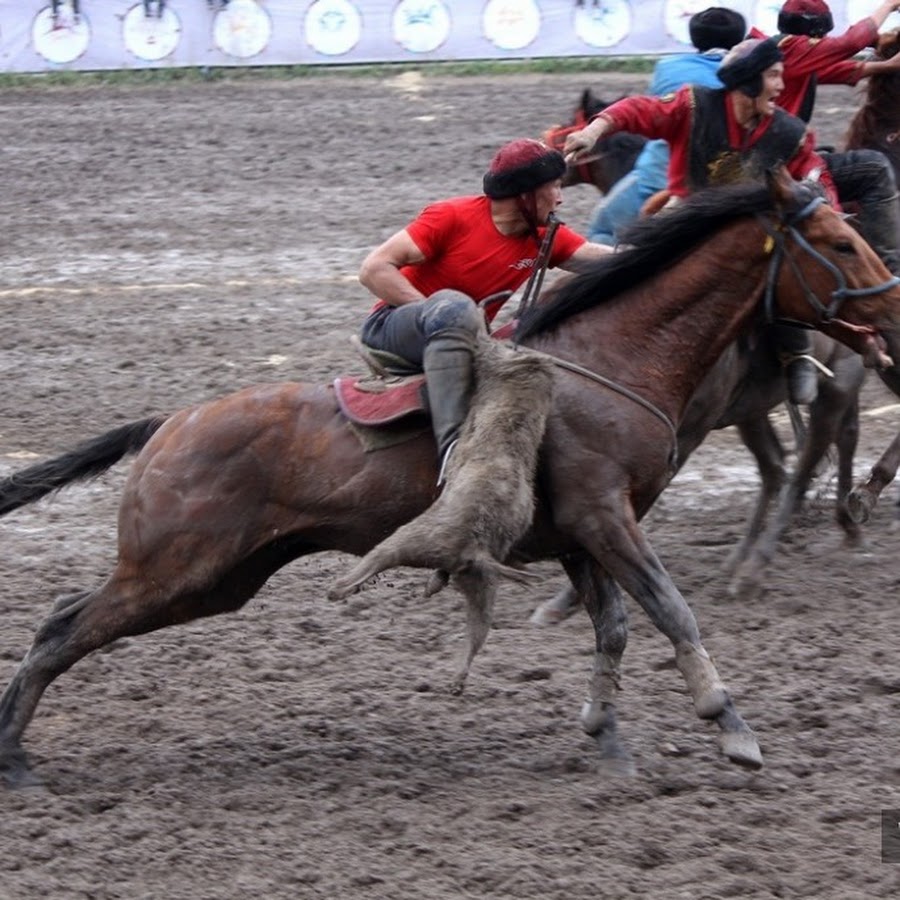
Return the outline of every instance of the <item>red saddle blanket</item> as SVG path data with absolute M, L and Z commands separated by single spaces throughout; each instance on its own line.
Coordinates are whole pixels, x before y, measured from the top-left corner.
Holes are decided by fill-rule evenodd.
M 339 377 L 334 380 L 333 385 L 340 410 L 351 422 L 366 426 L 379 426 L 391 423 L 415 413 L 429 413 L 424 393 L 425 375 L 410 376 L 394 381 L 386 381 L 373 377 Z M 509 339 L 515 331 L 516 321 L 511 321 L 496 329 L 491 336 L 498 339 Z
M 380 381 L 371 377 L 340 377 L 335 379 L 333 385 L 340 410 L 348 419 L 357 424 L 368 426 L 377 426 L 389 424 L 414 413 L 428 413 L 423 391 L 425 375 L 417 375 L 398 380 L 396 383 Z

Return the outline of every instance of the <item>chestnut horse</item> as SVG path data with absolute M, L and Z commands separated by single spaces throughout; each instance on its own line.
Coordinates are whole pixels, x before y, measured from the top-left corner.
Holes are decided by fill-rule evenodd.
M 533 526 L 505 563 L 558 558 L 582 592 L 596 632 L 596 657 L 581 726 L 598 740 L 603 759 L 616 760 L 627 754 L 617 735 L 616 702 L 627 629 L 620 587 L 631 594 L 670 642 L 698 715 L 717 723 L 725 756 L 754 769 L 763 763 L 754 734 L 742 718 L 703 645 L 695 617 L 638 525 L 677 470 L 676 431 L 691 397 L 720 354 L 767 311 L 815 326 L 880 366 L 900 359 L 900 285 L 851 226 L 782 168 L 763 184 L 700 192 L 672 214 L 647 220 L 634 237 L 634 248 L 608 257 L 523 318 L 516 339 L 523 352 L 540 351 L 555 359 L 554 404 L 547 421 L 536 482 L 537 505 Z M 426 509 L 435 497 L 436 466 L 433 439 L 426 434 L 380 451 L 366 453 L 340 413 L 331 387 L 286 383 L 252 387 L 217 400 L 117 428 L 60 457 L 34 465 L 0 481 L 0 515 L 75 481 L 96 475 L 130 452 L 137 452 L 120 499 L 117 563 L 102 585 L 58 599 L 0 699 L 0 770 L 7 784 L 20 785 L 34 781 L 21 741 L 46 686 L 86 655 L 118 639 L 242 607 L 278 568 L 303 555 L 325 550 L 362 554 Z M 467 590 L 467 601 L 474 603 L 491 599 Z

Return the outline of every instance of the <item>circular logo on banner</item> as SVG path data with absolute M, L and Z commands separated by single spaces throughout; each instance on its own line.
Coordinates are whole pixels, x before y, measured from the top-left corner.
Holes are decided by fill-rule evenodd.
M 178 45 L 181 34 L 181 25 L 178 16 L 167 5 L 163 10 L 161 16 L 147 16 L 143 4 L 139 3 L 128 11 L 123 20 L 123 40 L 126 47 L 134 56 L 146 61 L 158 61 L 170 55 Z
M 306 39 L 310 46 L 318 52 L 327 55 L 340 55 L 348 52 L 359 42 L 362 32 L 362 22 L 359 10 L 348 0 L 316 0 L 307 12 L 305 26 Z
M 213 35 L 216 46 L 224 53 L 235 58 L 246 59 L 257 55 L 265 49 L 271 36 L 272 26 L 269 14 L 261 8 L 255 0 L 229 0 L 228 5 L 216 14 L 213 27 Z
M 487 0 L 482 19 L 484 36 L 497 47 L 504 50 L 518 50 L 533 42 L 540 32 L 540 12 L 535 0 Z
M 619 43 L 630 33 L 632 25 L 632 15 L 631 8 L 627 0 L 606 0 L 595 5 L 586 3 L 575 10 L 574 29 L 577 36 L 588 45 L 596 47 L 609 47 Z
M 752 24 L 766 35 L 773 35 L 777 34 L 777 23 L 778 15 L 784 0 L 758 0 L 755 5 L 755 9 L 754 20 Z
M 445 4 L 439 0 L 400 0 L 394 12 L 392 26 L 395 40 L 405 49 L 412 52 L 431 52 L 442 44 L 449 35 L 451 24 L 450 14 Z
M 32 30 L 32 38 L 35 51 L 50 63 L 60 64 L 71 62 L 81 56 L 87 48 L 90 41 L 90 28 L 84 13 L 77 17 L 70 3 L 61 0 L 55 18 L 51 7 L 46 7 L 37 14 L 34 20 Z
M 689 31 L 689 23 L 692 16 L 708 7 L 709 3 L 705 0 L 667 0 L 664 11 L 664 20 L 666 31 L 671 38 L 678 42 L 689 46 L 692 44 Z

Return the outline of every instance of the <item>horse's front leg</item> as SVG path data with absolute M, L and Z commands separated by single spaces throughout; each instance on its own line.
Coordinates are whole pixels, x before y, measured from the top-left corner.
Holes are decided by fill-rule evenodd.
M 654 624 L 674 645 L 676 664 L 684 678 L 700 718 L 715 720 L 721 730 L 720 742 L 722 751 L 731 761 L 755 770 L 762 766 L 762 757 L 755 737 L 736 709 L 711 659 L 702 644 L 694 615 L 638 526 L 630 504 L 589 509 L 577 501 L 566 511 L 556 506 L 557 523 L 571 523 L 571 532 L 612 578 L 639 603 Z M 561 518 L 564 513 L 574 513 L 573 517 Z
M 589 683 L 589 695 L 582 708 L 581 720 L 584 730 L 596 740 L 599 748 L 602 767 L 611 775 L 632 775 L 636 771 L 631 754 L 619 737 L 616 709 L 621 685 L 621 661 L 626 646 L 628 629 L 627 615 L 621 591 L 616 583 L 597 567 L 593 560 L 582 558 L 563 562 L 572 582 L 571 591 L 590 615 L 595 630 L 595 653 L 592 674 Z
M 893 481 L 900 466 L 900 433 L 899 432 L 886 451 L 874 465 L 866 482 L 858 486 L 848 493 L 846 504 L 849 514 L 854 521 L 860 523 L 867 521 L 885 487 Z
M 785 479 L 784 449 L 766 414 L 748 421 L 739 423 L 737 427 L 742 440 L 755 459 L 761 481 L 755 508 L 746 526 L 744 535 L 729 556 L 724 567 L 725 572 L 733 577 L 730 593 L 737 593 L 740 581 L 737 574 L 748 559 L 765 526 L 769 510 L 773 501 L 777 498 Z

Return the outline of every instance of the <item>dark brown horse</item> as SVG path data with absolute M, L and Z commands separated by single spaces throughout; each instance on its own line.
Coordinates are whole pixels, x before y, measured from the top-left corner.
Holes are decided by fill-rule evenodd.
M 582 711 L 582 727 L 597 737 L 604 759 L 621 758 L 615 710 L 627 630 L 619 586 L 632 595 L 670 642 L 698 715 L 718 724 L 725 756 L 750 768 L 762 765 L 757 740 L 736 709 L 700 639 L 694 614 L 658 559 L 638 524 L 677 470 L 675 432 L 697 387 L 723 351 L 761 316 L 762 300 L 772 286 L 780 315 L 811 324 L 882 366 L 900 358 L 900 287 L 855 230 L 810 191 L 779 171 L 768 184 L 700 193 L 672 214 L 647 221 L 634 236 L 634 249 L 611 256 L 524 319 L 517 340 L 559 360 L 537 480 L 538 505 L 532 529 L 506 563 L 558 557 L 581 590 L 596 630 L 596 654 L 590 699 Z M 85 655 L 117 639 L 242 607 L 278 568 L 303 555 L 329 549 L 361 554 L 427 508 L 434 498 L 436 471 L 433 441 L 425 435 L 382 451 L 365 453 L 342 417 L 330 387 L 289 383 L 253 387 L 218 400 L 118 428 L 62 456 L 26 469 L 0 482 L 0 515 L 77 480 L 96 475 L 130 452 L 138 452 L 120 499 L 117 564 L 103 584 L 57 600 L 0 700 L 0 769 L 7 783 L 21 785 L 33 779 L 20 741 L 46 687 Z
M 590 156 L 576 163 L 569 163 L 563 178 L 563 187 L 582 183 L 594 185 L 601 193 L 606 194 L 614 184 L 631 171 L 647 140 L 644 136 L 623 132 L 619 132 L 598 142 Z M 607 107 L 610 103 L 595 96 L 590 88 L 585 88 L 573 112 L 570 124 L 553 126 L 546 130 L 542 136 L 543 141 L 550 146 L 562 151 L 567 134 L 584 127 L 592 117 Z

